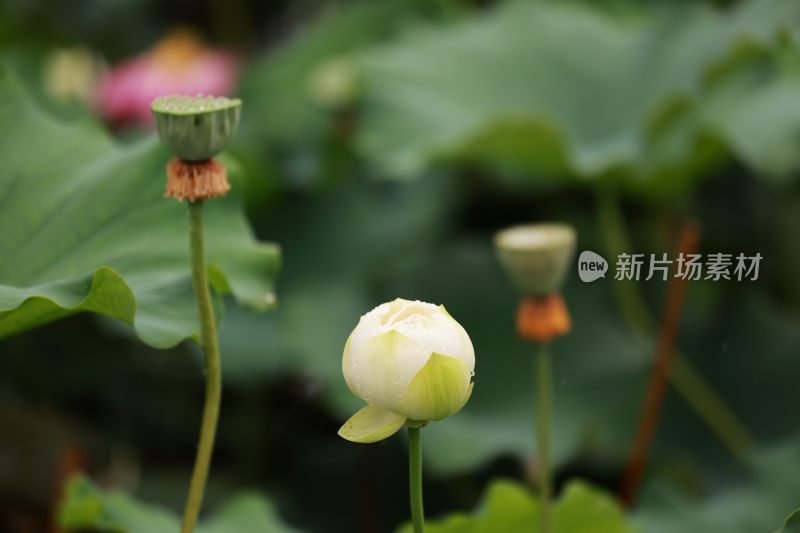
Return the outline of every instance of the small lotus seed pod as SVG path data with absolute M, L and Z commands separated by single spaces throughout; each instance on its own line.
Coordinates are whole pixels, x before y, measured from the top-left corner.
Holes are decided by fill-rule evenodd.
M 169 96 L 156 99 L 151 106 L 160 138 L 175 155 L 167 166 L 167 185 L 165 195 L 182 201 L 197 202 L 222 196 L 230 189 L 225 166 L 212 158 L 228 145 L 238 125 L 241 107 L 241 100 L 198 95 L 196 97 L 180 96 Z
M 211 159 L 227 147 L 235 132 L 239 122 L 241 107 L 241 100 L 210 96 L 196 95 L 198 96 L 169 96 L 157 98 L 151 106 L 159 136 L 176 157 L 187 162 L 199 162 Z
M 465 405 L 472 392 L 472 378 L 475 362 L 474 350 L 470 339 L 463 327 L 451 317 L 443 307 L 423 302 L 397 299 L 377 307 L 362 317 L 348 339 L 343 352 L 342 368 L 346 383 L 352 392 L 368 404 L 347 421 L 339 431 L 339 435 L 350 441 L 365 443 L 381 440 L 395 433 L 404 425 L 419 427 L 430 421 L 440 420 L 457 412 Z
M 575 230 L 569 225 L 558 222 L 515 226 L 498 232 L 494 239 L 500 261 L 514 284 L 526 297 L 541 297 L 557 292 L 561 287 L 574 252 L 576 237 Z

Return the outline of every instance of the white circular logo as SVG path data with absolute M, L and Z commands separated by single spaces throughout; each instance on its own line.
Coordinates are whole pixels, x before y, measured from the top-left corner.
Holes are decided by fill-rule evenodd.
M 608 263 L 604 258 L 595 252 L 586 250 L 581 253 L 578 259 L 578 273 L 581 280 L 588 283 L 604 277 L 608 269 Z

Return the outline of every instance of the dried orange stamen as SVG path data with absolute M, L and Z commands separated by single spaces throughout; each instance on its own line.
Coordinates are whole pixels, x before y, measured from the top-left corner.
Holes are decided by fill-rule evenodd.
M 571 319 L 563 299 L 559 294 L 554 293 L 543 297 L 529 297 L 522 300 L 519 307 L 517 317 L 517 329 L 521 338 L 540 342 L 547 342 L 565 334 L 571 329 Z
M 173 156 L 168 163 L 167 172 L 168 178 L 166 191 L 164 196 L 175 198 L 181 201 L 187 200 L 191 202 L 215 198 L 224 195 L 230 188 L 227 178 L 227 172 L 225 166 L 213 159 L 200 162 L 188 162 Z

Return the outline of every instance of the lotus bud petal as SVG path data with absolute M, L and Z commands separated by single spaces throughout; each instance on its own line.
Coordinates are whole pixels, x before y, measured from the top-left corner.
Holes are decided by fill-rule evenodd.
M 373 442 L 387 437 L 399 430 L 405 424 L 422 425 L 430 421 L 440 420 L 459 411 L 470 397 L 475 363 L 474 349 L 465 329 L 448 314 L 444 307 L 418 301 L 397 299 L 377 307 L 363 316 L 347 340 L 343 355 L 342 368 L 346 383 L 352 392 L 368 404 L 341 427 L 339 435 L 354 442 Z
M 575 250 L 576 235 L 574 230 L 570 225 L 557 223 L 544 223 L 510 227 L 497 233 L 494 240 L 500 261 L 515 286 L 523 295 L 533 297 L 542 297 L 559 291 L 564 279 Z

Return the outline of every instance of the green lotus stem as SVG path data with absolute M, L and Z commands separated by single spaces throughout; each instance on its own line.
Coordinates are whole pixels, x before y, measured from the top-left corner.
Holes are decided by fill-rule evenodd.
M 616 257 L 622 253 L 630 253 L 632 247 L 619 201 L 616 195 L 608 190 L 598 193 L 597 213 L 598 225 L 612 266 Z M 636 286 L 636 282 L 632 280 L 615 280 L 612 284 L 618 304 L 624 320 L 635 335 L 643 337 L 650 336 L 655 328 L 655 323 L 643 298 Z
M 748 452 L 754 447 L 754 439 L 748 430 L 724 401 L 679 351 L 674 359 L 670 375 L 672 383 L 685 400 L 708 425 L 728 449 L 738 460 L 745 461 Z
M 672 370 L 669 377 L 675 388 L 688 404 L 735 457 L 742 459 L 748 450 L 752 448 L 754 440 L 747 428 L 725 401 L 694 367 L 691 362 L 678 351 L 675 355 Z M 609 190 L 598 193 L 597 215 L 599 227 L 611 260 L 621 253 L 632 250 L 618 196 Z M 635 335 L 642 337 L 650 337 L 655 329 L 655 321 L 647 306 L 639 289 L 633 281 L 615 281 L 612 285 L 624 319 Z
M 208 283 L 203 236 L 203 224 L 202 220 L 203 208 L 202 202 L 190 202 L 189 207 L 191 260 L 193 285 L 201 329 L 201 339 L 205 357 L 206 390 L 204 408 L 194 467 L 184 511 L 181 533 L 194 533 L 199 513 L 201 508 L 214 446 L 221 401 L 221 372 L 220 357 L 216 326 Z
M 422 465 L 421 442 L 421 428 L 408 427 L 409 445 L 409 471 L 410 503 L 413 528 L 414 533 L 424 533 L 425 528 L 424 521 L 423 501 L 422 492 Z
M 539 475 L 540 518 L 540 527 L 541 533 L 552 533 L 552 478 L 550 453 L 551 433 L 552 399 L 552 366 L 551 355 L 546 343 L 539 343 L 537 347 L 536 362 L 536 390 L 537 404 L 536 408 L 537 444 Z

